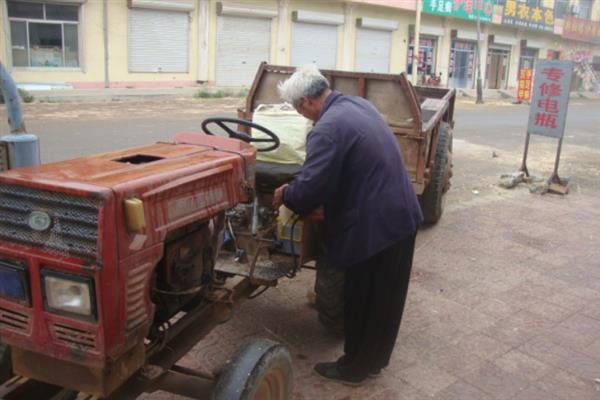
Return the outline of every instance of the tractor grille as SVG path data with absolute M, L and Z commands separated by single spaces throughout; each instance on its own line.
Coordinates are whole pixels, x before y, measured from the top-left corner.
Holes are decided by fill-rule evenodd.
M 71 255 L 88 259 L 97 259 L 97 249 L 98 233 L 97 229 L 99 210 L 101 203 L 98 199 L 72 196 L 66 194 L 10 185 L 0 185 L 0 239 L 41 248 L 62 255 Z M 32 211 L 41 211 L 47 213 L 50 217 L 52 222 L 49 228 L 43 231 L 33 230 L 29 225 L 29 219 Z
M 8 329 L 22 333 L 27 334 L 29 333 L 29 316 L 15 311 L 9 310 L 5 308 L 0 308 L 0 328 Z
M 127 291 L 127 321 L 126 328 L 128 332 L 134 329 L 144 322 L 148 320 L 148 310 L 145 303 L 145 287 L 147 278 L 152 266 L 149 262 L 133 269 L 128 272 Z
M 87 331 L 80 329 L 70 327 L 60 324 L 54 324 L 52 327 L 55 338 L 60 341 L 68 345 L 84 350 L 91 350 L 96 349 L 96 336 L 94 332 Z

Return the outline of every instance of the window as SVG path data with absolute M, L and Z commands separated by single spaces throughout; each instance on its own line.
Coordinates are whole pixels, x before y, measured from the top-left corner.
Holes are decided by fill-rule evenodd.
M 417 66 L 418 75 L 431 75 L 435 73 L 435 49 L 436 41 L 434 38 L 420 37 L 419 56 L 419 63 Z M 410 75 L 412 69 L 414 41 L 414 37 L 411 36 L 408 50 L 407 65 L 407 71 Z
M 592 1 L 590 0 L 580 0 L 579 3 L 579 10 L 578 17 L 581 18 L 586 19 L 590 19 L 591 15 L 592 5 Z
M 593 56 L 592 67 L 594 70 L 600 72 L 600 56 Z
M 555 0 L 555 8 L 554 6 L 555 14 L 555 18 L 563 19 L 567 14 L 567 10 L 569 9 L 569 0 Z
M 71 5 L 38 3 L 15 1 L 8 1 L 7 5 L 10 24 L 13 65 L 17 67 L 79 67 L 78 29 L 79 23 L 79 7 Z

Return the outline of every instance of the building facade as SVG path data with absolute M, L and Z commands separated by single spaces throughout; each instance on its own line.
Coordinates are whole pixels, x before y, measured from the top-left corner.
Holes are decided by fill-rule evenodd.
M 600 0 L 422 0 L 419 48 L 415 51 L 415 23 L 417 0 L 235 0 L 0 0 L 0 61 L 7 65 L 19 84 L 81 88 L 174 87 L 214 84 L 220 86 L 249 86 L 261 61 L 285 65 L 299 65 L 312 62 L 323 68 L 389 73 L 411 72 L 415 59 L 419 75 L 440 77 L 442 85 L 472 89 L 477 72 L 477 58 L 479 53 L 484 87 L 494 89 L 515 89 L 521 68 L 533 68 L 537 59 L 552 58 L 571 59 L 577 62 L 582 73 L 600 66 Z M 481 27 L 478 42 L 477 13 Z

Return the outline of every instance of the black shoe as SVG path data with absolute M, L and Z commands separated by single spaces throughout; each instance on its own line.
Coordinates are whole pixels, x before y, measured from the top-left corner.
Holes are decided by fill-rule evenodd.
M 337 366 L 337 362 L 326 362 L 324 363 L 318 363 L 314 366 L 314 370 L 320 377 L 350 386 L 359 386 L 363 384 L 366 378 L 367 377 L 360 378 L 343 376 L 340 372 Z
M 371 378 L 377 378 L 381 376 L 382 369 L 377 369 L 369 372 L 368 377 Z

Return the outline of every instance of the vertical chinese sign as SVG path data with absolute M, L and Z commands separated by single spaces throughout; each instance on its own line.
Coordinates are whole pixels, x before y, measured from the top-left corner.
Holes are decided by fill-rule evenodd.
M 522 68 L 519 72 L 518 90 L 517 97 L 518 101 L 529 101 L 531 98 L 531 90 L 532 86 L 533 70 L 530 68 Z
M 570 85 L 573 69 L 573 61 L 541 60 L 537 62 L 533 84 L 533 98 L 531 102 L 524 154 L 521 169 L 527 177 L 529 174 L 526 164 L 530 135 L 534 134 L 559 139 L 554 170 L 548 181 L 548 191 L 564 194 L 568 193 L 567 182 L 559 178 L 558 171 L 570 91 Z
M 528 127 L 528 133 L 550 137 L 558 138 L 562 138 L 564 132 L 569 96 L 573 65 L 571 61 L 543 60 L 539 60 L 535 72 L 533 92 L 533 98 L 530 108 Z

